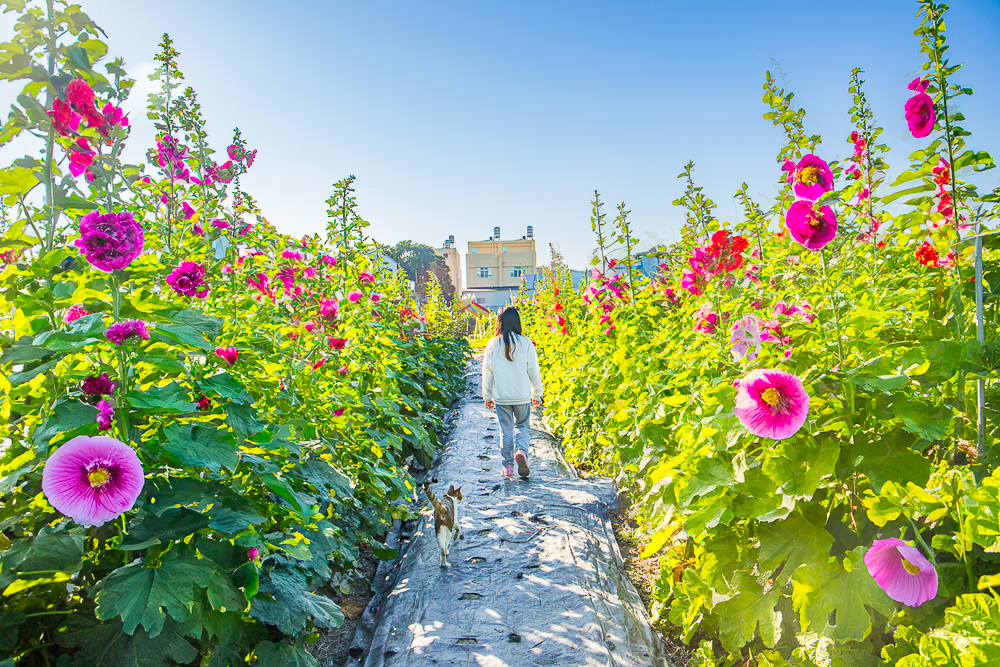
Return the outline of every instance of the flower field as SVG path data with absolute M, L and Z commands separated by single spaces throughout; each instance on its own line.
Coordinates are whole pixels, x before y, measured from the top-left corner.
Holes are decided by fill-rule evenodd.
M 956 104 L 972 91 L 958 84 L 961 66 L 949 61 L 942 4 L 921 0 L 918 15 L 923 75 L 910 84 L 911 97 L 903 110 L 913 137 L 927 140 L 892 182 L 887 182 L 888 154 L 859 69 L 851 72 L 852 122 L 846 161 L 829 161 L 819 136 L 806 134 L 804 113 L 769 74 L 764 84 L 765 117 L 788 138 L 773 168 L 780 195 L 768 209 L 752 201 L 745 186 L 735 195 L 746 217 L 732 224 L 715 217 L 715 204 L 694 181 L 693 163 L 680 175 L 688 186 L 678 203 L 688 211 L 682 242 L 656 251 L 660 268 L 651 279 L 640 274 L 634 235 L 624 203 L 613 220 L 595 195 L 591 221 L 599 245 L 594 268 L 578 288 L 556 257 L 536 294 L 519 297 L 526 333 L 537 345 L 547 389 L 547 417 L 578 465 L 611 476 L 628 492 L 647 556 L 660 559 L 660 575 L 653 584 L 652 605 L 657 622 L 692 645 L 691 665 L 895 665 L 911 667 L 1000 665 L 1000 356 L 1000 237 L 995 234 L 1000 192 L 979 192 L 972 179 L 995 164 L 988 154 L 973 150 Z
M 184 86 L 178 55 L 166 34 L 157 57 L 160 87 L 147 108 L 159 134 L 141 166 L 120 159 L 131 128 L 122 108 L 132 85 L 120 61 L 102 61 L 107 51 L 99 30 L 76 5 L 51 1 L 2 3 L 19 14 L 13 41 L 0 45 L 0 78 L 24 86 L 0 140 L 29 139 L 41 151 L 0 170 L 3 201 L 0 412 L 9 426 L 0 443 L 0 665 L 266 665 L 317 664 L 304 648 L 323 629 L 339 626 L 344 617 L 334 599 L 349 589 L 362 543 L 381 559 L 395 556 L 379 542 L 393 520 L 409 512 L 395 503 L 414 495 L 408 466 L 431 462 L 445 410 L 462 387 L 467 344 L 455 335 L 456 318 L 434 288 L 421 316 L 404 277 L 388 270 L 356 211 L 352 177 L 333 185 L 327 234 L 297 239 L 280 234 L 267 222 L 239 181 L 257 157 L 237 131 L 219 158 L 211 146 L 194 89 Z

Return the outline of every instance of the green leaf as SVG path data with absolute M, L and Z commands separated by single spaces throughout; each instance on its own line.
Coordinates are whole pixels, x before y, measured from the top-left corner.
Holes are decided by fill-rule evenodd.
M 734 578 L 734 587 L 738 592 L 731 598 L 718 604 L 715 609 L 719 616 L 720 639 L 724 648 L 732 653 L 736 652 L 752 640 L 758 631 L 765 646 L 774 647 L 781 635 L 781 613 L 774 609 L 781 597 L 780 587 L 774 587 L 765 594 L 761 585 L 749 574 L 739 570 Z
M 80 614 L 74 614 L 56 634 L 56 640 L 62 647 L 78 649 L 73 657 L 72 667 L 167 667 L 178 664 L 189 664 L 198 657 L 198 652 L 178 631 L 173 622 L 169 621 L 155 639 L 140 628 L 131 634 L 125 633 L 120 622 L 97 624 Z
M 40 374 L 47 372 L 56 366 L 62 358 L 61 356 L 47 361 L 43 363 L 35 365 L 18 372 L 12 373 L 7 378 L 12 386 L 18 386 L 32 380 Z
M 246 391 L 242 384 L 227 372 L 222 372 L 204 379 L 199 384 L 201 390 L 205 392 L 213 392 L 223 397 L 238 403 L 249 405 L 253 402 L 252 398 Z
M 905 399 L 893 405 L 893 412 L 903 423 L 904 430 L 915 434 L 925 440 L 931 441 L 944 439 L 948 432 L 949 426 L 949 421 L 941 408 L 935 405 L 923 403 L 914 399 Z
M 143 513 L 129 522 L 128 542 L 133 543 L 137 541 L 144 542 L 157 538 L 166 541 L 179 540 L 209 525 L 210 517 L 199 512 L 184 508 L 172 507 L 158 514 L 150 513 Z M 132 546 L 133 551 L 139 547 Z
M 814 517 L 817 522 L 808 519 L 799 511 L 795 511 L 784 520 L 760 525 L 760 542 L 759 561 L 761 573 L 771 573 L 784 563 L 782 570 L 774 585 L 779 589 L 789 581 L 801 565 L 825 562 L 829 557 L 833 538 L 822 524 L 824 516 Z
M 216 473 L 223 467 L 234 472 L 239 462 L 239 456 L 231 435 L 225 431 L 214 426 L 202 424 L 194 424 L 180 425 L 174 424 L 164 429 L 165 440 L 161 444 L 164 449 L 174 455 L 184 465 L 206 468 Z
M 763 462 L 763 471 L 775 484 L 780 485 L 778 492 L 799 498 L 809 498 L 815 492 L 823 478 L 833 473 L 840 454 L 840 443 L 830 436 L 821 436 L 816 439 L 796 439 L 782 441 L 780 451 Z
M 65 47 L 65 52 L 68 58 L 76 68 L 85 71 L 91 71 L 91 66 L 88 54 L 85 48 L 78 46 Z
M 183 622 L 191 613 L 196 600 L 195 587 L 205 588 L 217 572 L 208 560 L 178 559 L 164 562 L 159 568 L 149 568 L 140 563 L 135 563 L 118 568 L 105 579 L 103 587 L 97 597 L 96 617 L 101 621 L 121 617 L 126 634 L 132 634 L 140 624 L 149 634 L 150 638 L 156 638 L 163 629 L 167 614 L 176 621 Z
M 316 626 L 328 629 L 341 626 L 344 618 L 339 606 L 328 598 L 308 592 L 305 576 L 298 569 L 288 565 L 286 560 L 280 557 L 275 559 L 277 564 L 272 568 L 261 572 L 259 594 L 253 600 L 250 615 L 261 622 L 276 626 L 283 633 L 293 635 L 306 627 L 306 621 L 311 620 Z M 269 595 L 275 602 L 269 601 L 260 594 Z
M 169 343 L 178 343 L 206 351 L 214 351 L 215 347 L 207 341 L 201 333 L 193 327 L 182 324 L 171 323 L 173 324 L 158 324 L 156 328 L 152 333 L 153 340 Z
M 172 322 L 187 326 L 200 332 L 212 339 L 219 335 L 224 323 L 224 319 L 209 315 L 197 309 L 186 309 L 173 314 L 170 318 Z
M 257 412 L 253 406 L 234 402 L 226 405 L 226 422 L 238 433 L 241 438 L 246 439 L 257 433 L 263 431 L 266 425 L 257 419 Z
M 44 526 L 36 536 L 13 540 L 10 548 L 0 552 L 0 590 L 5 589 L 17 578 L 28 579 L 37 576 L 46 576 L 56 572 L 72 574 L 78 572 L 82 567 L 85 539 L 83 535 L 77 535 Z
M 125 398 L 134 408 L 152 412 L 193 412 L 197 406 L 189 400 L 189 391 L 177 382 L 173 381 L 163 387 L 151 387 L 144 391 L 136 390 L 128 393 Z
M 257 658 L 256 667 L 318 667 L 319 663 L 303 646 L 283 643 L 276 643 L 268 641 L 261 641 L 254 650 L 254 654 Z
M 32 440 L 36 448 L 47 446 L 53 437 L 61 434 L 70 435 L 79 429 L 90 427 L 96 432 L 96 419 L 98 412 L 97 408 L 76 399 L 58 398 L 53 405 L 53 413 L 43 421 L 33 434 Z
M 53 355 L 52 351 L 37 347 L 33 342 L 33 337 L 29 336 L 23 336 L 13 345 L 5 349 L 0 357 L 0 364 L 6 364 L 12 362 L 19 362 L 34 361 L 44 359 Z
M 895 611 L 895 604 L 877 585 L 863 562 L 864 546 L 847 552 L 845 559 L 830 558 L 825 562 L 808 564 L 798 569 L 793 578 L 793 589 L 792 598 L 793 608 L 799 613 L 802 630 L 819 633 L 838 641 L 860 641 L 866 638 L 872 629 L 872 621 L 866 606 L 890 617 Z M 830 614 L 836 612 L 836 625 L 829 625 Z
M 374 541 L 370 546 L 375 557 L 382 561 L 391 561 L 396 558 L 399 549 L 392 548 L 388 548 Z

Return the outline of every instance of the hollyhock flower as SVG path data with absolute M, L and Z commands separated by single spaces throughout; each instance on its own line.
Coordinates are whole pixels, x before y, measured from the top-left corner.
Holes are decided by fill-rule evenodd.
M 329 340 L 329 344 L 331 349 L 339 350 L 343 350 L 347 343 L 347 339 L 343 338 L 331 337 Z
M 183 262 L 168 275 L 166 282 L 173 290 L 179 294 L 191 297 L 206 298 L 210 288 L 204 286 L 205 265 L 193 262 Z
M 712 310 L 710 305 L 707 303 L 701 306 L 695 315 L 696 321 L 694 328 L 697 331 L 708 334 L 714 334 L 719 319 L 718 315 Z
M 949 250 L 945 257 L 941 258 L 937 261 L 937 267 L 953 267 L 956 262 L 956 255 L 953 250 Z
M 251 167 L 255 159 L 257 152 L 257 148 L 252 151 L 246 152 L 244 157 L 246 166 Z
M 281 257 L 284 259 L 295 261 L 302 259 L 302 255 L 298 252 L 289 250 L 282 251 Z
M 938 212 L 947 220 L 952 221 L 954 218 L 954 210 L 952 206 L 952 198 L 950 192 L 941 192 L 939 201 L 936 206 Z
M 86 315 L 91 313 L 85 309 L 82 304 L 74 304 L 67 309 L 63 317 L 64 324 L 68 324 Z
M 777 369 L 760 369 L 752 372 L 741 380 L 734 411 L 741 423 L 754 435 L 780 440 L 794 435 L 805 422 L 808 414 L 809 398 L 801 381 L 793 374 Z
M 755 360 L 762 346 L 761 334 L 757 318 L 752 315 L 744 315 L 733 324 L 730 342 L 733 346 L 731 353 L 735 360 L 741 360 L 747 356 L 751 362 Z
M 916 607 L 936 597 L 938 589 L 938 577 L 935 568 L 918 549 L 897 538 L 890 538 L 875 541 L 864 557 L 865 565 L 877 584 L 891 599 L 911 607 Z
M 227 147 L 227 153 L 229 157 L 233 160 L 242 160 L 246 154 L 244 149 L 240 146 L 236 144 L 232 144 Z
M 90 396 L 109 395 L 113 393 L 116 384 L 110 379 L 107 373 L 103 373 L 99 376 L 90 375 L 82 381 L 81 388 L 84 394 Z
M 565 318 L 561 315 L 557 315 L 555 318 L 556 324 L 559 326 L 564 326 L 566 322 Z
M 102 113 L 106 122 L 112 126 L 118 125 L 122 127 L 128 127 L 129 123 L 128 117 L 120 108 L 116 107 L 109 101 L 105 105 L 102 110 Z
M 553 311 L 559 311 L 563 310 L 563 305 L 560 303 L 556 303 L 553 308 Z
M 99 426 L 99 430 L 103 432 L 111 429 L 114 413 L 113 407 L 107 400 L 101 400 L 96 405 L 99 410 L 96 420 Z
M 76 110 L 88 117 L 92 115 L 96 114 L 95 96 L 94 92 L 88 83 L 82 79 L 74 79 L 67 84 L 65 91 L 66 100 Z
M 196 211 L 188 202 L 182 202 L 182 210 L 184 215 L 186 219 L 191 219 L 195 215 Z
M 939 156 L 939 161 L 936 166 L 932 168 L 932 172 L 935 176 L 934 183 L 940 186 L 949 184 L 950 180 L 950 163 L 944 158 Z
M 144 236 L 142 228 L 130 212 L 103 214 L 95 209 L 83 217 L 80 223 L 80 238 L 75 243 L 87 260 L 98 269 L 107 272 L 126 268 L 143 250 Z
M 217 168 L 217 174 L 220 181 L 225 184 L 232 182 L 236 176 L 236 170 L 231 160 L 227 162 Z
M 122 442 L 108 436 L 76 436 L 61 446 L 48 458 L 43 469 L 42 490 L 47 500 L 55 509 L 83 526 L 100 526 L 132 508 L 144 484 L 143 468 L 135 452 Z
M 337 262 L 336 258 L 326 254 L 325 254 L 320 257 L 321 261 L 329 267 L 333 267 L 336 266 Z
M 324 358 L 320 358 L 320 359 L 313 363 L 312 367 L 314 370 L 319 368 L 324 365 L 327 361 L 328 360 Z
M 793 189 L 796 196 L 814 201 L 826 192 L 830 192 L 833 188 L 833 173 L 825 161 L 813 154 L 807 154 L 802 157 L 793 169 L 788 169 L 788 160 L 783 169 L 790 171 L 786 181 L 793 184 Z
M 850 164 L 845 170 L 845 175 L 853 179 L 861 178 L 862 173 L 856 164 Z
M 214 227 L 220 230 L 224 230 L 230 228 L 232 225 L 228 221 L 220 219 L 214 219 L 210 224 Z
M 198 408 L 202 411 L 206 411 L 210 409 L 212 405 L 212 401 L 208 397 L 204 395 L 200 395 L 197 400 Z
M 198 236 L 204 236 L 204 229 L 201 222 L 196 222 L 192 227 L 192 233 Z
M 259 551 L 257 547 L 251 547 L 247 549 L 247 557 L 251 560 L 256 560 L 259 556 Z
M 370 296 L 371 301 L 376 303 L 382 299 L 381 295 L 375 292 L 373 292 Z
M 81 138 L 73 145 L 73 149 L 69 153 L 69 171 L 73 176 L 78 177 L 84 173 L 93 163 L 97 154 L 91 150 L 85 138 Z
M 681 288 L 686 290 L 694 296 L 700 295 L 703 292 L 702 287 L 704 283 L 702 276 L 689 269 L 684 269 L 682 273 L 681 284 Z
M 868 199 L 870 192 L 869 188 L 865 187 L 857 195 L 855 199 L 852 203 L 853 206 L 858 206 Z
M 609 323 L 609 326 L 604 330 L 603 334 L 606 335 L 611 335 L 615 329 L 615 325 L 613 321 Z
M 150 336 L 145 322 L 141 320 L 123 320 L 111 325 L 105 332 L 105 336 L 113 345 L 121 345 L 131 338 L 138 337 L 144 340 L 149 340 Z
M 312 332 L 316 325 L 316 323 L 312 321 L 307 321 L 309 322 L 304 323 L 303 327 L 307 333 Z
M 915 252 L 916 259 L 922 264 L 926 266 L 936 266 L 939 260 L 939 257 L 935 247 L 925 240 L 922 245 Z
M 349 372 L 349 368 L 345 365 L 340 368 L 336 371 L 342 376 L 346 376 Z
M 256 275 L 256 280 L 252 277 L 247 278 L 247 283 L 273 300 L 274 296 L 273 290 L 269 286 L 270 279 L 265 273 L 259 272 Z
M 244 236 L 250 232 L 253 226 L 249 224 L 244 224 L 236 234 L 241 237 Z
M 375 279 L 373 274 L 369 272 L 363 272 L 359 274 L 358 279 L 361 282 L 365 282 L 370 284 L 374 283 Z
M 228 347 L 224 348 L 220 347 L 215 350 L 214 354 L 224 360 L 229 366 L 233 366 L 236 362 L 238 358 L 238 352 L 235 347 Z
M 793 239 L 808 249 L 815 250 L 821 249 L 836 237 L 837 231 L 837 219 L 832 209 L 828 206 L 816 207 L 812 201 L 804 200 L 798 200 L 791 205 L 786 213 L 786 225 Z
M 83 118 L 82 115 L 74 111 L 70 105 L 65 103 L 57 97 L 53 102 L 53 108 L 46 112 L 52 117 L 52 127 L 62 136 L 66 136 L 72 132 L 76 132 Z
M 932 97 L 926 94 L 927 82 L 918 78 L 909 84 L 909 89 L 917 93 L 904 104 L 904 112 L 911 134 L 916 138 L 926 137 L 933 130 L 936 118 Z
M 295 270 L 288 266 L 283 266 L 275 275 L 275 279 L 282 283 L 286 292 L 291 292 L 295 286 Z
M 336 417 L 341 417 L 343 414 L 345 410 L 344 408 L 340 408 L 333 410 L 333 415 Z
M 339 303 L 335 300 L 331 300 L 325 299 L 320 301 L 320 308 L 319 315 L 325 319 L 332 320 L 338 316 L 339 312 Z
M 356 302 L 361 299 L 365 295 L 361 291 L 355 290 L 351 290 L 347 296 L 348 300 L 352 302 Z

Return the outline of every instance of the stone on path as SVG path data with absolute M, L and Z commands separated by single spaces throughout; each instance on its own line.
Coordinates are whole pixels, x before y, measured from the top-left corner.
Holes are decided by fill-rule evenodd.
M 401 553 L 394 563 L 381 566 L 372 587 L 376 593 L 354 640 L 350 664 L 377 667 L 479 666 L 484 667 L 560 666 L 643 667 L 670 665 L 658 637 L 652 632 L 637 592 L 626 577 L 608 514 L 617 496 L 610 479 L 581 479 L 565 464 L 557 444 L 542 430 L 532 430 L 531 475 L 528 479 L 501 477 L 500 433 L 492 412 L 482 404 L 478 360 L 469 364 L 467 392 L 462 400 L 454 434 L 428 476 L 437 495 L 442 497 L 450 484 L 461 486 L 465 501 L 460 506 L 461 539 L 453 541 L 448 568 L 442 568 L 430 509 L 391 540 Z M 543 428 L 534 413 L 531 425 Z

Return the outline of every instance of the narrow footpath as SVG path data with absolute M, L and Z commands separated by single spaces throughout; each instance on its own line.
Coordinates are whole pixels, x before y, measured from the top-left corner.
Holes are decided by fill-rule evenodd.
M 381 565 L 372 586 L 375 593 L 353 639 L 350 664 L 359 667 L 420 667 L 441 666 L 524 667 L 540 665 L 622 667 L 670 666 L 660 641 L 652 631 L 636 590 L 626 576 L 608 513 L 618 500 L 610 479 L 580 479 L 566 463 L 556 442 L 543 429 L 539 410 L 532 415 L 531 476 L 527 479 L 501 477 L 500 436 L 493 414 L 481 401 L 480 361 L 476 359 L 467 367 L 467 384 L 452 437 L 427 477 L 437 495 L 443 496 L 449 485 L 461 486 L 464 499 L 460 507 L 461 539 L 452 542 L 449 568 L 442 568 L 429 507 L 418 520 L 400 525 L 386 544 L 400 549 L 395 561 Z

